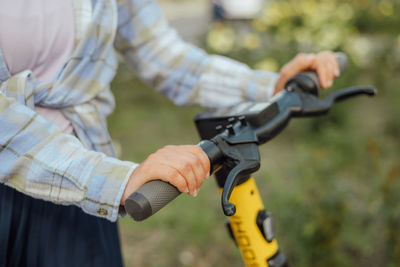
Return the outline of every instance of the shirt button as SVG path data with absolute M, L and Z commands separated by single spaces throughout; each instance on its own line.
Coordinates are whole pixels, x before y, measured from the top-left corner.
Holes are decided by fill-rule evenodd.
M 100 208 L 99 208 L 97 212 L 99 215 L 104 216 L 108 215 L 108 211 L 106 209 Z

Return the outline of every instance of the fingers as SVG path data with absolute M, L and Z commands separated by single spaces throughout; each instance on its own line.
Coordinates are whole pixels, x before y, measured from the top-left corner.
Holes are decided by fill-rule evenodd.
M 141 186 L 150 181 L 155 180 L 162 180 L 170 183 L 177 187 L 179 191 L 184 192 L 189 192 L 188 187 L 186 180 L 178 171 L 167 164 L 163 164 L 164 160 L 159 153 L 153 153 L 143 162 L 134 170 L 129 179 L 126 186 L 121 198 L 120 204 L 124 205 L 126 198 L 134 192 L 138 190 Z
M 179 191 L 184 192 L 189 192 L 188 183 L 187 185 L 186 179 L 179 171 L 179 170 L 173 167 L 165 158 L 162 152 L 160 150 L 152 154 L 138 167 L 142 169 L 141 170 L 141 175 L 145 178 L 146 182 L 153 180 L 162 180 L 170 183 L 177 187 Z
M 184 177 L 186 183 L 189 190 L 189 194 L 193 196 L 197 195 L 198 192 L 204 178 L 201 166 L 199 162 L 194 155 L 185 151 L 181 151 L 173 146 L 169 146 L 164 148 L 167 153 L 163 154 L 164 158 L 166 156 L 174 155 L 172 163 L 170 158 L 165 158 L 165 163 L 168 164 L 177 171 L 179 172 L 182 177 Z
M 139 188 L 144 184 L 152 180 L 162 180 L 168 182 L 177 187 L 179 191 L 188 193 L 193 196 L 196 196 L 205 178 L 209 176 L 210 168 L 210 163 L 208 157 L 205 153 L 199 146 L 191 145 L 186 146 L 167 146 L 158 150 L 154 153 L 148 156 L 148 158 L 138 166 L 132 174 L 129 180 L 123 195 L 122 204 L 124 199 Z
M 334 78 L 340 76 L 339 69 L 337 59 L 335 53 L 329 51 L 325 51 L 317 54 L 298 54 L 295 58 L 281 68 L 280 76 L 275 86 L 274 94 L 284 89 L 284 86 L 289 79 L 299 73 L 303 71 L 313 70 L 316 71 L 320 80 L 322 88 L 327 88 L 332 86 Z
M 203 182 L 204 178 L 209 176 L 210 167 L 210 163 L 208 157 L 205 153 L 199 146 L 188 145 L 186 146 L 169 146 L 165 147 L 166 150 L 170 150 L 171 152 L 176 154 L 176 162 L 177 166 L 183 173 L 183 177 L 187 174 L 189 189 L 191 195 L 197 195 L 198 192 Z
M 335 77 L 339 76 L 339 68 L 336 56 L 333 52 L 325 51 L 320 53 L 316 56 L 316 58 L 314 64 L 315 65 L 311 67 L 318 73 L 322 88 L 327 88 L 332 86 Z
M 158 172 L 161 173 L 157 175 L 158 179 L 168 182 L 176 187 L 180 192 L 185 193 L 189 193 L 190 191 L 186 179 L 177 169 L 167 165 L 160 164 L 159 167 Z
M 314 54 L 308 54 L 300 53 L 292 60 L 282 67 L 281 71 L 280 72 L 280 77 L 277 82 L 275 88 L 274 94 L 278 93 L 279 91 L 283 90 L 286 83 L 290 78 L 303 71 L 310 69 L 310 66 L 312 66 L 316 57 Z
M 194 145 L 196 146 L 190 145 L 184 145 L 179 147 L 183 148 L 182 149 L 195 155 L 200 161 L 202 167 L 205 173 L 206 178 L 207 177 L 210 176 L 210 161 L 206 153 L 202 150 L 200 146 Z

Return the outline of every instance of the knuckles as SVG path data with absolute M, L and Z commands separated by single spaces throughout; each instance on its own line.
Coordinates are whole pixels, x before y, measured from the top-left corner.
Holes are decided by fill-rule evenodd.
M 196 157 L 188 157 L 187 160 L 187 164 L 190 166 L 197 166 L 195 165 L 200 164 L 200 162 L 198 158 Z
M 170 169 L 168 172 L 168 176 L 173 179 L 176 179 L 179 175 L 178 171 L 175 169 Z
M 187 175 L 191 172 L 192 168 L 190 163 L 189 162 L 186 162 L 182 163 L 180 167 L 182 171 L 185 175 Z
M 196 168 L 201 167 L 202 171 L 204 168 L 203 163 L 207 164 L 204 166 L 209 166 L 209 161 L 203 150 L 197 145 L 190 146 L 189 152 L 187 147 L 181 149 L 180 146 L 166 145 L 148 156 L 146 160 L 142 164 L 142 169 L 144 173 L 149 174 L 154 178 L 160 178 L 173 184 L 182 192 L 186 191 L 188 185 L 191 186 L 199 187 L 202 183 L 207 174 L 202 177 L 197 177 Z M 196 185 L 191 185 L 188 180 L 193 174 L 195 175 Z M 162 162 L 165 164 L 165 159 L 167 159 L 167 163 L 171 168 L 166 168 L 159 164 Z M 185 155 L 185 157 L 178 157 L 184 160 L 176 160 L 175 156 L 181 153 Z M 168 163 L 169 159 L 171 159 L 169 165 Z M 159 177 L 161 174 L 163 177 Z

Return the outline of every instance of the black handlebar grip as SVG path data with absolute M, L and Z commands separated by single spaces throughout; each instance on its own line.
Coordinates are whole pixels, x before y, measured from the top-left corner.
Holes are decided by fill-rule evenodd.
M 125 209 L 128 214 L 136 221 L 141 221 L 149 217 L 155 213 L 174 199 L 181 193 L 176 187 L 167 182 L 159 180 L 154 180 L 145 184 L 136 191 L 129 196 L 125 201 Z

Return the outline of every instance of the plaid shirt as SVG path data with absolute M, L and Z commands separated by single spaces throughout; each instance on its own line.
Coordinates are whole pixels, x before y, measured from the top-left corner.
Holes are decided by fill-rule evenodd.
M 116 159 L 109 134 L 107 130 L 106 118 L 114 108 L 114 99 L 109 87 L 117 68 L 116 50 L 120 52 L 143 81 L 168 97 L 178 105 L 195 104 L 210 107 L 219 107 L 228 106 L 246 100 L 267 100 L 272 94 L 278 74 L 250 70 L 246 65 L 218 56 L 209 56 L 201 50 L 182 41 L 174 30 L 169 27 L 156 2 L 152 0 L 74 0 L 75 24 L 76 37 L 74 53 L 61 69 L 55 79 L 50 84 L 37 81 L 29 70 L 13 75 L 9 74 L 0 49 L 0 182 L 33 197 L 48 200 L 58 204 L 77 205 L 87 213 L 115 221 L 118 217 L 119 203 L 126 184 L 137 164 Z M 62 133 L 55 124 L 35 113 L 33 109 L 35 105 L 60 109 L 73 125 L 77 137 Z

